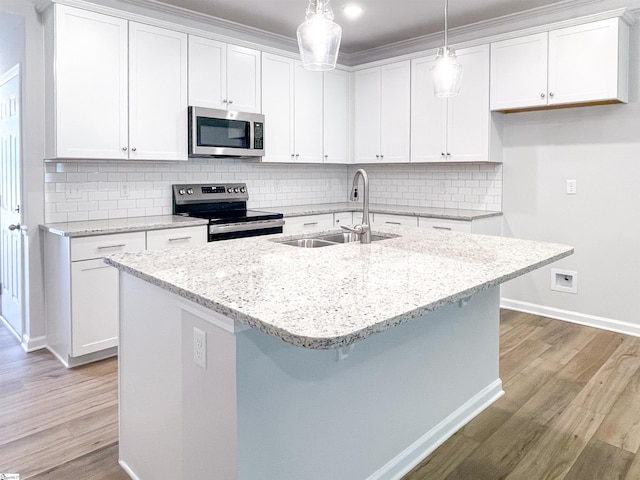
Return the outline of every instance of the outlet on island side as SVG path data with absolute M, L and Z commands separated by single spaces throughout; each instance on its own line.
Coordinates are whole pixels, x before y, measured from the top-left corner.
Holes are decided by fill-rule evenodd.
M 193 358 L 195 363 L 205 369 L 206 369 L 206 332 L 194 327 L 193 334 Z
M 576 271 L 563 270 L 557 269 L 551 269 L 551 284 L 550 286 L 551 290 L 567 293 L 577 294 L 578 282 L 578 275 Z

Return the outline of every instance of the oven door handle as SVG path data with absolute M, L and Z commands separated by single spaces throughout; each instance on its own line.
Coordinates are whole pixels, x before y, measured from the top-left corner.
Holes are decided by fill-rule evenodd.
M 209 234 L 216 234 L 238 232 L 244 231 L 259 230 L 283 226 L 285 223 L 284 219 L 273 219 L 271 220 L 257 221 L 217 225 L 209 225 Z

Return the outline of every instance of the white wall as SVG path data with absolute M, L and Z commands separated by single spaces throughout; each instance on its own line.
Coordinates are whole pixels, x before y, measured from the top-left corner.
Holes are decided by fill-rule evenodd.
M 640 305 L 637 300 L 640 293 L 640 107 L 637 89 L 638 67 L 637 56 L 638 34 L 634 32 L 632 39 L 633 50 L 631 103 L 624 105 L 613 105 L 504 115 L 504 223 L 505 235 L 569 244 L 575 246 L 575 254 L 555 264 L 519 278 L 502 286 L 503 305 L 632 333 L 640 334 Z M 578 294 L 550 291 L 550 268 L 564 268 L 578 272 Z M 566 195 L 566 179 L 577 179 L 577 195 Z

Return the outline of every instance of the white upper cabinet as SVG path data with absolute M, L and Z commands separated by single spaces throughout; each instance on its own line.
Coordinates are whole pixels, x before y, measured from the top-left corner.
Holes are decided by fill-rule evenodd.
M 187 160 L 187 34 L 131 22 L 129 28 L 129 74 L 130 159 L 143 160 Z
M 304 69 L 300 61 L 296 61 L 294 72 L 294 145 L 295 162 L 303 163 L 323 163 L 323 76 L 321 72 L 313 71 Z
M 431 69 L 435 62 L 435 55 L 412 60 L 411 141 L 411 162 L 484 162 L 498 160 L 492 158 L 490 150 L 491 124 L 489 105 L 489 45 L 482 45 L 457 51 L 458 62 L 463 66 L 463 80 L 459 95 L 451 98 L 439 98 L 434 95 Z
M 262 60 L 262 112 L 265 117 L 265 130 L 264 135 L 265 155 L 261 158 L 265 162 L 291 162 L 294 151 L 293 147 L 294 107 L 294 77 L 295 61 L 289 58 L 271 54 L 263 53 Z
M 127 21 L 109 16 L 81 10 L 57 4 L 54 11 L 54 18 L 50 17 L 49 31 L 53 33 L 53 51 L 47 54 L 48 73 L 55 74 L 55 78 L 50 78 L 47 85 L 48 121 L 53 128 L 47 130 L 47 158 L 127 159 L 129 143 L 128 134 L 128 67 L 127 60 L 128 42 Z
M 358 71 L 355 74 L 355 163 L 376 163 L 409 162 L 410 128 L 410 61 L 404 61 Z
M 324 72 L 324 110 L 323 114 L 324 126 L 324 163 L 338 163 L 342 164 L 349 163 L 350 157 L 351 113 L 351 85 L 349 72 L 336 69 Z
M 261 70 L 261 53 L 256 50 L 229 44 L 205 38 L 189 35 L 189 105 L 255 113 L 259 113 L 261 109 L 261 90 L 260 86 Z
M 49 33 L 46 57 L 47 83 L 47 122 L 52 128 L 47 129 L 46 158 L 145 160 L 187 160 L 187 36 L 182 33 L 132 22 L 55 3 L 52 15 L 47 15 L 46 24 Z
M 629 27 L 621 18 L 613 18 L 498 42 L 491 44 L 491 110 L 506 110 L 586 103 L 628 102 L 628 83 Z

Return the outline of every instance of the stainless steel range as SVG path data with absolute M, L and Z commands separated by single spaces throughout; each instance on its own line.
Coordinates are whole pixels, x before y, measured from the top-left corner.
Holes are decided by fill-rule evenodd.
M 172 186 L 173 194 L 173 214 L 209 219 L 209 226 L 208 241 L 213 241 L 278 233 L 282 233 L 282 227 L 285 222 L 281 213 L 272 213 L 247 209 L 248 191 L 245 183 L 234 183 L 232 184 L 181 184 Z

